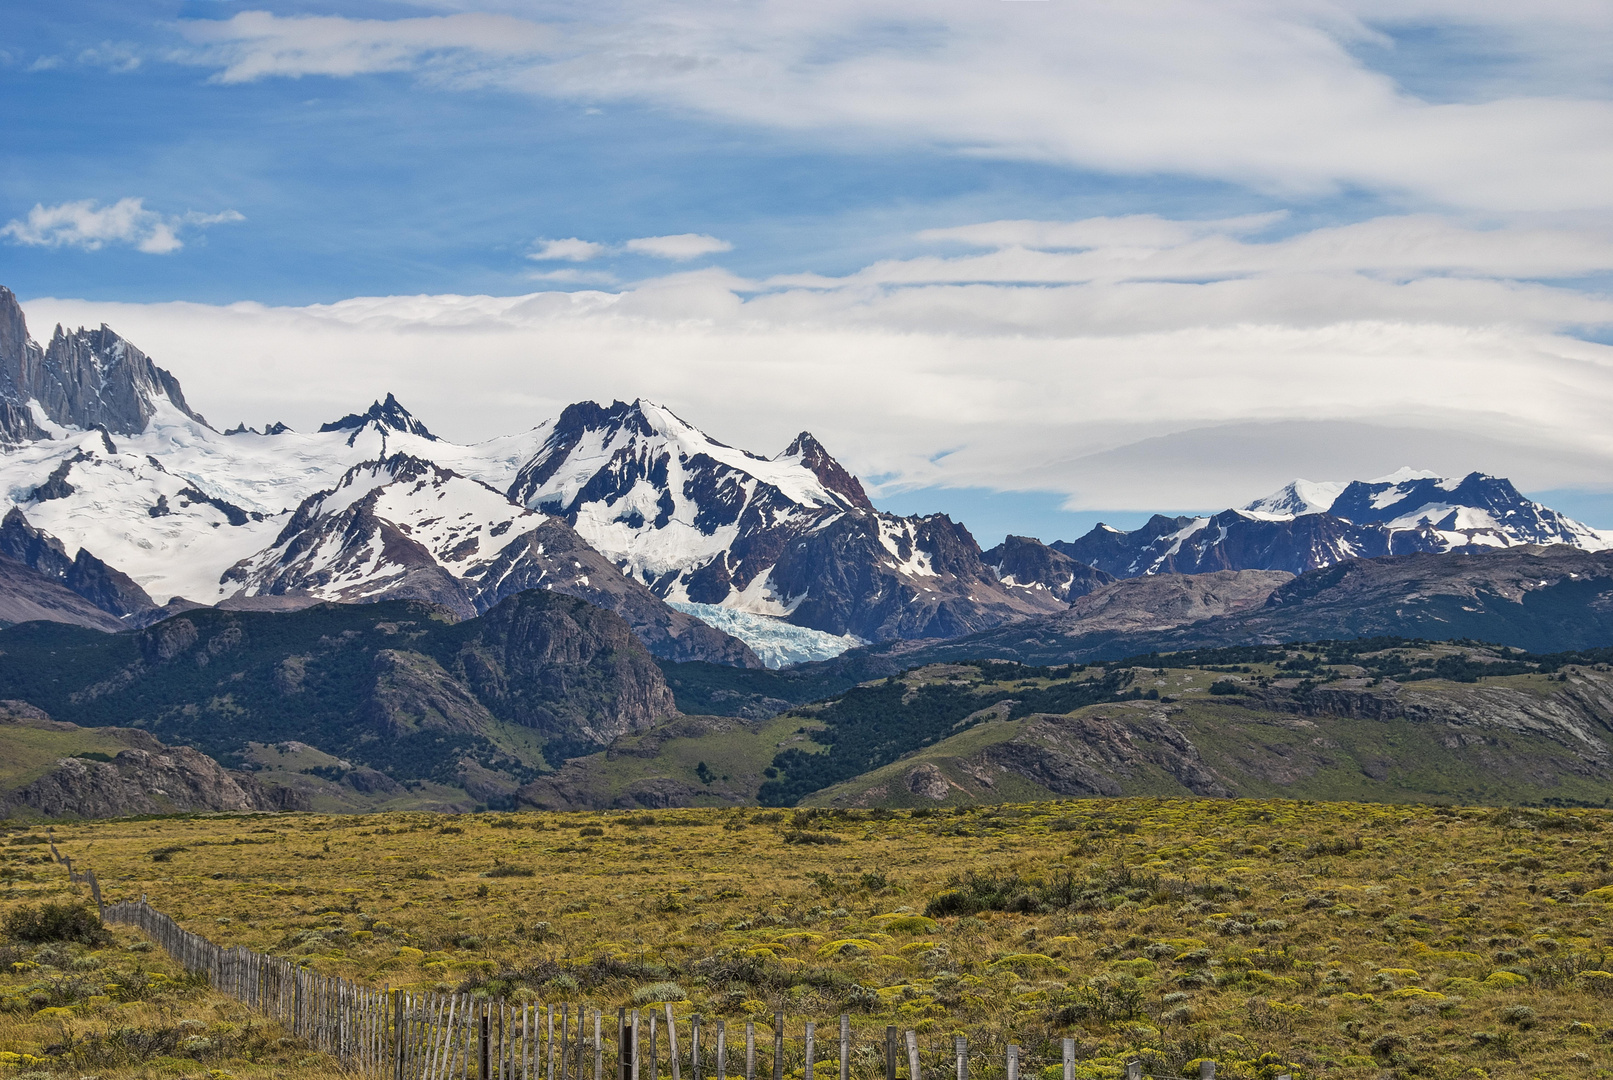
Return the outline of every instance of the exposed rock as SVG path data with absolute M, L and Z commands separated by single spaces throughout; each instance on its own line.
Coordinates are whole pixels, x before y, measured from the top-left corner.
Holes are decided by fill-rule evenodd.
M 33 421 L 27 403 L 36 400 L 46 416 L 55 424 L 87 430 L 99 426 L 117 435 L 142 433 L 164 399 L 180 412 L 205 425 L 205 420 L 189 408 L 177 381 L 134 346 L 106 327 L 68 332 L 58 325 L 47 347 L 42 348 L 30 338 L 21 308 L 12 291 L 0 286 L 0 399 L 10 407 L 0 411 L 0 430 L 12 440 L 48 437 Z
M 663 674 L 622 619 L 582 600 L 535 589 L 508 598 L 478 619 L 461 625 L 463 642 L 453 659 L 453 672 L 490 709 L 504 719 L 551 733 L 603 745 L 624 734 L 649 728 L 655 721 L 678 714 Z
M 0 794 L 0 812 L 6 814 L 27 813 L 50 817 L 102 818 L 141 814 L 204 811 L 237 812 L 276 808 L 277 797 L 246 774 L 228 772 L 208 756 L 189 747 L 165 746 L 148 734 L 134 729 L 101 729 L 97 735 L 114 737 L 129 745 L 106 762 L 77 756 L 60 758 L 50 770 L 16 790 Z M 7 728 L 36 727 L 67 734 L 80 730 L 74 725 L 55 722 L 36 709 L 8 701 L 0 711 L 0 745 L 5 741 Z
M 913 794 L 938 801 L 946 798 L 951 790 L 951 786 L 942 771 L 931 763 L 921 763 L 907 772 L 905 782 L 908 789 Z
M 125 628 L 116 617 L 102 610 L 56 581 L 13 559 L 0 555 L 0 622 L 7 625 L 39 620 L 67 623 L 114 633 Z
M 1012 589 L 1045 591 L 1057 599 L 1070 602 L 1116 580 L 1112 575 L 1081 562 L 1035 539 L 1009 535 L 1003 543 L 982 553 L 981 560 L 991 568 L 1002 583 Z

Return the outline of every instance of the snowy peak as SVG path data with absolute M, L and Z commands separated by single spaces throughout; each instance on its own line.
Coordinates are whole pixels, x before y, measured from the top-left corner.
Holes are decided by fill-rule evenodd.
M 1344 483 L 1297 480 L 1263 499 L 1205 520 L 1155 516 L 1142 528 L 1126 534 L 1097 529 L 1073 543 L 1054 542 L 1054 549 L 1121 577 L 1160 573 L 1197 573 L 1227 569 L 1280 570 L 1298 574 L 1353 559 L 1422 552 L 1478 551 L 1524 545 L 1568 545 L 1592 552 L 1613 548 L 1613 534 L 1600 532 L 1525 497 L 1508 480 L 1476 472 L 1455 479 L 1409 468 L 1378 480 Z
M 1348 484 L 1341 482 L 1315 482 L 1303 479 L 1296 479 L 1270 495 L 1243 506 L 1243 511 L 1253 517 L 1271 520 L 1279 520 L 1310 514 L 1326 512 Z
M 320 427 L 320 433 L 352 431 L 347 441 L 350 446 L 354 444 L 363 430 L 372 427 L 381 431 L 397 431 L 417 436 L 430 441 L 438 441 L 435 436 L 389 392 L 384 401 L 377 401 L 363 414 L 350 414 Z M 273 426 L 281 431 L 288 430 L 283 425 L 277 424 Z M 265 434 L 276 434 L 280 431 L 269 430 Z
M 802 431 L 774 461 L 782 463 L 798 463 L 815 475 L 825 490 L 841 499 L 847 507 L 873 512 L 874 508 L 858 479 L 842 467 L 810 432 Z

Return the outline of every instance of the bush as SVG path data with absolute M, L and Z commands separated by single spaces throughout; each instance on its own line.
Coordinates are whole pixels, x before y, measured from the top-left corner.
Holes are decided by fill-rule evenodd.
M 535 871 L 531 868 L 507 864 L 501 864 L 490 869 L 484 876 L 491 878 L 503 878 L 518 877 L 529 878 L 535 876 Z
M 637 988 L 632 995 L 633 1004 L 640 1005 L 651 1003 L 686 1000 L 687 995 L 684 989 L 677 983 L 668 981 L 654 983 Z
M 15 909 L 6 916 L 4 923 L 5 934 L 11 940 L 30 943 L 61 942 L 76 942 L 93 946 L 111 944 L 111 934 L 103 927 L 97 913 L 84 906 L 62 903 L 46 903 L 39 906 L 25 906 Z
M 1213 695 L 1238 695 L 1244 693 L 1244 688 L 1240 683 L 1230 680 L 1217 680 L 1210 685 L 1209 692 Z

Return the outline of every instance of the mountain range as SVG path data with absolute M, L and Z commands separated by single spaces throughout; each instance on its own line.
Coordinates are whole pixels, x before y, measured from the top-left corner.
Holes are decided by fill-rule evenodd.
M 1454 480 L 1408 471 L 1368 483 L 1292 483 L 1269 497 L 1210 517 L 1157 516 L 1131 533 L 1100 526 L 1072 542 L 1011 536 L 988 550 L 947 514 L 901 516 L 877 510 L 859 481 L 807 431 L 771 458 L 728 446 L 652 402 L 577 403 L 526 432 L 463 446 L 438 437 L 392 396 L 306 433 L 279 423 L 218 431 L 188 404 L 177 380 L 110 328 L 54 330 L 46 346 L 33 340 L 13 293 L 0 287 L 0 484 L 8 500 L 0 535 L 0 622 L 47 618 L 103 629 L 144 626 L 200 605 L 236 610 L 292 611 L 320 601 L 421 600 L 468 620 L 533 587 L 565 593 L 618 613 L 657 658 L 756 667 L 820 660 L 857 646 L 962 639 L 1066 616 L 1088 595 L 1127 578 L 1253 570 L 1299 574 L 1353 560 L 1416 553 L 1486 552 L 1553 543 L 1591 552 L 1613 547 L 1613 538 L 1523 497 L 1507 480 L 1475 473 Z

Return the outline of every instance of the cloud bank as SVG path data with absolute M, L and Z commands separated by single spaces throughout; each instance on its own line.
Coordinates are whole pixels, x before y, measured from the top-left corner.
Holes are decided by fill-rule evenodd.
M 1575 283 L 1613 268 L 1613 238 L 1551 229 L 1479 228 L 1439 218 L 1388 219 L 1267 237 L 1270 221 L 1185 222 L 1147 216 L 1062 222 L 995 221 L 927 235 L 939 253 L 878 262 L 839 279 L 803 274 L 753 281 L 714 267 L 653 278 L 615 292 L 538 292 L 522 296 L 381 296 L 299 308 L 33 300 L 25 306 L 35 324 L 109 322 L 182 377 L 191 400 L 208 415 L 309 428 L 393 390 L 433 428 L 462 441 L 525 429 L 575 400 L 646 397 L 663 402 L 725 442 L 772 454 L 806 427 L 851 467 L 885 487 L 947 485 L 1064 492 L 1072 508 L 1218 507 L 1248 500 L 1295 476 L 1379 475 L 1406 464 L 1452 472 L 1476 468 L 1511 476 L 1527 489 L 1606 486 L 1613 469 L 1613 348 L 1582 338 L 1613 326 L 1613 299 Z

